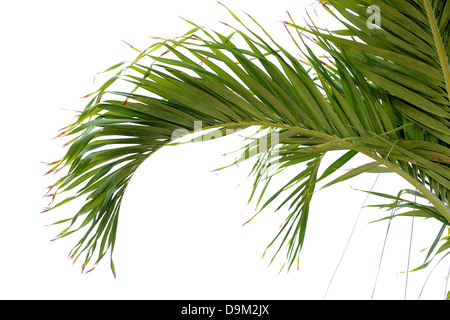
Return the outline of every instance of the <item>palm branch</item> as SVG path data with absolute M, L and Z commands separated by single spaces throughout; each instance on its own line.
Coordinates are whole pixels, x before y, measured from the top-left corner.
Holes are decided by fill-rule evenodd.
M 74 233 L 84 233 L 69 254 L 75 260 L 84 255 L 83 270 L 89 263 L 91 271 L 108 253 L 114 275 L 113 254 L 121 202 L 130 179 L 141 164 L 161 148 L 176 143 L 176 139 L 197 131 L 199 123 L 203 131 L 220 137 L 248 128 L 258 128 L 233 165 L 251 158 L 255 160 L 251 173 L 255 182 L 250 198 L 257 200 L 258 213 L 277 201 L 277 210 L 285 208 L 289 214 L 268 248 L 276 248 L 272 260 L 284 249 L 287 258 L 282 268 L 288 269 L 297 264 L 305 239 L 311 202 L 319 184 L 324 188 L 368 172 L 395 173 L 412 185 L 395 195 L 365 191 L 392 201 L 378 206 L 384 209 L 406 209 L 388 217 L 418 216 L 437 220 L 442 226 L 421 269 L 427 266 L 437 254 L 448 254 L 450 239 L 441 236 L 450 225 L 449 192 L 450 181 L 449 72 L 450 3 L 437 0 L 332 0 L 320 2 L 329 15 L 344 26 L 339 30 L 329 30 L 316 26 L 312 21 L 305 27 L 296 23 L 290 15 L 284 25 L 298 51 L 291 54 L 254 19 L 248 15 L 252 28 L 227 8 L 236 23 L 226 35 L 186 20 L 193 28 L 177 39 L 158 39 L 130 63 L 119 63 L 104 71 L 114 74 L 96 91 L 86 96 L 90 100 L 75 122 L 64 128 L 59 135 L 68 137 L 68 150 L 61 159 L 52 163 L 49 173 L 63 171 L 62 177 L 49 188 L 48 195 L 61 200 L 43 211 L 53 210 L 73 200 L 86 197 L 86 201 L 72 217 L 54 223 L 67 225 L 56 238 L 60 239 Z M 278 190 L 270 191 L 269 183 L 288 168 L 295 174 Z M 340 169 L 359 153 L 371 161 L 339 175 Z M 323 168 L 323 157 L 333 158 L 332 164 Z M 378 25 L 373 23 L 374 10 L 380 13 Z M 406 196 L 425 199 L 423 204 Z M 114 89 L 120 85 L 126 86 L 126 90 Z

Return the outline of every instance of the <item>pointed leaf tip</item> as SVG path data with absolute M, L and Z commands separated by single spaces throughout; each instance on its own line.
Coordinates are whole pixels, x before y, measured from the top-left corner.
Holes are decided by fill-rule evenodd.
M 90 97 L 93 93 L 89 94 L 86 95 L 81 97 L 82 99 Z
M 252 16 L 246 12 L 244 10 L 244 14 L 245 14 L 250 18 L 253 20 L 254 20 Z
M 110 264 L 111 270 L 115 279 L 116 279 L 116 274 L 114 264 L 112 258 L 111 259 Z
M 94 267 L 89 270 L 85 272 L 87 273 L 84 274 L 86 274 L 94 270 L 96 268 Z
M 49 170 L 49 171 L 44 174 L 44 176 L 45 176 L 54 171 L 56 169 L 53 168 Z
M 68 132 L 66 130 L 60 133 L 56 136 L 52 139 L 55 139 L 63 136 Z
M 133 49 L 134 49 L 136 48 L 127 42 L 123 40 L 120 40 L 129 46 Z
M 54 208 L 50 207 L 45 207 L 43 211 L 40 212 L 43 213 L 44 213 L 49 211 Z

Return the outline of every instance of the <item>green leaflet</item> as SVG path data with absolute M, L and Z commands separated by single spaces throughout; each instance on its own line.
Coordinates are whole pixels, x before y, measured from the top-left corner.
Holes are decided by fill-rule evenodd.
M 350 170 L 346 173 L 337 178 L 323 186 L 322 189 L 326 188 L 330 186 L 339 182 L 341 182 L 354 177 L 360 174 L 364 173 L 368 171 L 376 168 L 382 165 L 378 162 L 371 162 L 366 164 L 365 164 L 358 167 Z
M 330 165 L 322 174 L 318 180 L 319 181 L 326 178 L 344 165 L 358 153 L 354 150 L 350 150 Z

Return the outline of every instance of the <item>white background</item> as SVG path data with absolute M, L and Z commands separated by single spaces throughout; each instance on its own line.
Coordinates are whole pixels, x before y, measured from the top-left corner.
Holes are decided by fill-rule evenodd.
M 326 291 L 365 199 L 366 195 L 353 189 L 370 189 L 377 176 L 369 174 L 318 193 L 313 203 L 307 239 L 301 258 L 300 270 L 278 273 L 282 260 L 278 259 L 268 268 L 269 258 L 260 259 L 265 248 L 275 234 L 286 213 L 266 211 L 248 225 L 242 226 L 253 214 L 253 207 L 246 205 L 251 185 L 245 164 L 217 174 L 210 172 L 233 159 L 221 154 L 234 150 L 240 142 L 236 137 L 210 142 L 161 150 L 140 167 L 130 184 L 123 202 L 114 258 L 118 279 L 112 277 L 107 257 L 91 274 L 81 274 L 79 261 L 74 265 L 66 257 L 79 235 L 49 242 L 62 229 L 43 226 L 74 214 L 79 206 L 70 205 L 57 211 L 39 214 L 49 200 L 42 197 L 46 187 L 54 182 L 56 177 L 42 176 L 48 168 L 39 161 L 53 161 L 62 156 L 61 143 L 52 139 L 59 129 L 72 122 L 74 114 L 70 110 L 81 110 L 88 101 L 79 98 L 96 89 L 106 78 L 99 77 L 93 82 L 96 73 L 120 61 L 133 59 L 137 55 L 121 39 L 140 49 L 146 48 L 152 41 L 148 36 L 177 37 L 191 28 L 178 15 L 204 26 L 227 30 L 219 21 L 235 24 L 232 17 L 214 0 L 181 1 L 4 1 L 0 4 L 1 56 L 1 136 L 3 140 L 0 160 L 2 169 L 0 223 L 0 299 L 371 299 L 386 230 L 387 223 L 367 224 L 388 213 L 363 208 L 348 248 L 327 294 Z M 404 295 L 411 220 L 392 222 L 374 299 L 403 299 Z M 289 48 L 291 44 L 280 21 L 287 20 L 286 8 L 301 25 L 307 9 L 318 24 L 329 26 L 329 19 L 315 14 L 316 4 L 312 1 L 277 1 L 229 0 L 223 2 L 245 19 L 244 11 L 248 12 Z M 418 266 L 427 254 L 419 251 L 431 244 L 437 230 L 434 224 L 416 219 L 410 267 Z M 444 294 L 446 264 L 433 273 L 421 297 L 425 299 L 441 299 Z M 430 270 L 409 275 L 407 299 L 416 299 Z M 389 174 L 379 178 L 374 190 L 394 193 L 405 184 Z M 369 197 L 367 204 L 378 200 Z

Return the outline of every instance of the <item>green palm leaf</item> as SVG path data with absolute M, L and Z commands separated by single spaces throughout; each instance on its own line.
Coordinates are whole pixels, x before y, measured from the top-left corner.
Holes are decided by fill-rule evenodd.
M 303 27 L 290 20 L 284 24 L 306 61 L 296 59 L 299 52 L 289 53 L 250 16 L 255 30 L 246 26 L 240 18 L 230 11 L 237 26 L 230 26 L 230 34 L 223 34 L 203 28 L 188 21 L 194 28 L 176 40 L 163 39 L 147 48 L 130 64 L 118 63 L 104 72 L 117 72 L 95 92 L 89 95 L 91 100 L 75 122 L 62 132 L 71 139 L 68 150 L 61 160 L 54 163 L 50 172 L 64 170 L 62 177 L 55 183 L 53 197 L 67 196 L 47 211 L 83 196 L 87 201 L 72 218 L 59 221 L 68 225 L 57 239 L 85 229 L 85 233 L 70 253 L 76 259 L 84 253 L 83 268 L 92 262 L 92 269 L 109 252 L 114 273 L 112 258 L 121 201 L 128 184 L 139 165 L 161 148 L 175 142 L 175 138 L 197 132 L 200 124 L 202 130 L 215 130 L 216 135 L 224 136 L 249 127 L 260 128 L 257 138 L 250 139 L 238 161 L 255 158 L 255 164 L 251 173 L 256 178 L 252 195 L 261 211 L 280 199 L 277 209 L 286 208 L 289 213 L 274 240 L 269 244 L 268 249 L 279 242 L 274 258 L 284 247 L 287 258 L 285 265 L 289 270 L 299 258 L 304 243 L 311 203 L 318 183 L 323 183 L 322 188 L 344 181 L 360 174 L 393 172 L 406 179 L 430 205 L 411 208 L 411 202 L 393 197 L 393 205 L 410 210 L 396 216 L 424 216 L 438 219 L 445 227 L 450 225 L 449 192 L 450 185 L 449 112 L 450 73 L 449 66 L 450 8 L 446 1 L 416 0 L 398 1 L 382 0 L 322 1 L 325 9 L 345 26 L 344 30 L 329 31 L 312 26 Z M 267 197 L 268 184 L 287 167 L 298 172 L 283 187 Z M 338 176 L 339 170 L 357 154 L 366 155 L 371 161 Z M 375 7 L 381 12 L 381 25 L 370 25 Z M 321 166 L 323 157 L 334 157 L 334 162 L 322 171 Z M 316 47 L 326 52 L 326 60 L 314 52 Z M 120 84 L 126 84 L 131 90 L 114 89 Z M 311 37 L 315 38 L 312 44 L 305 43 Z

